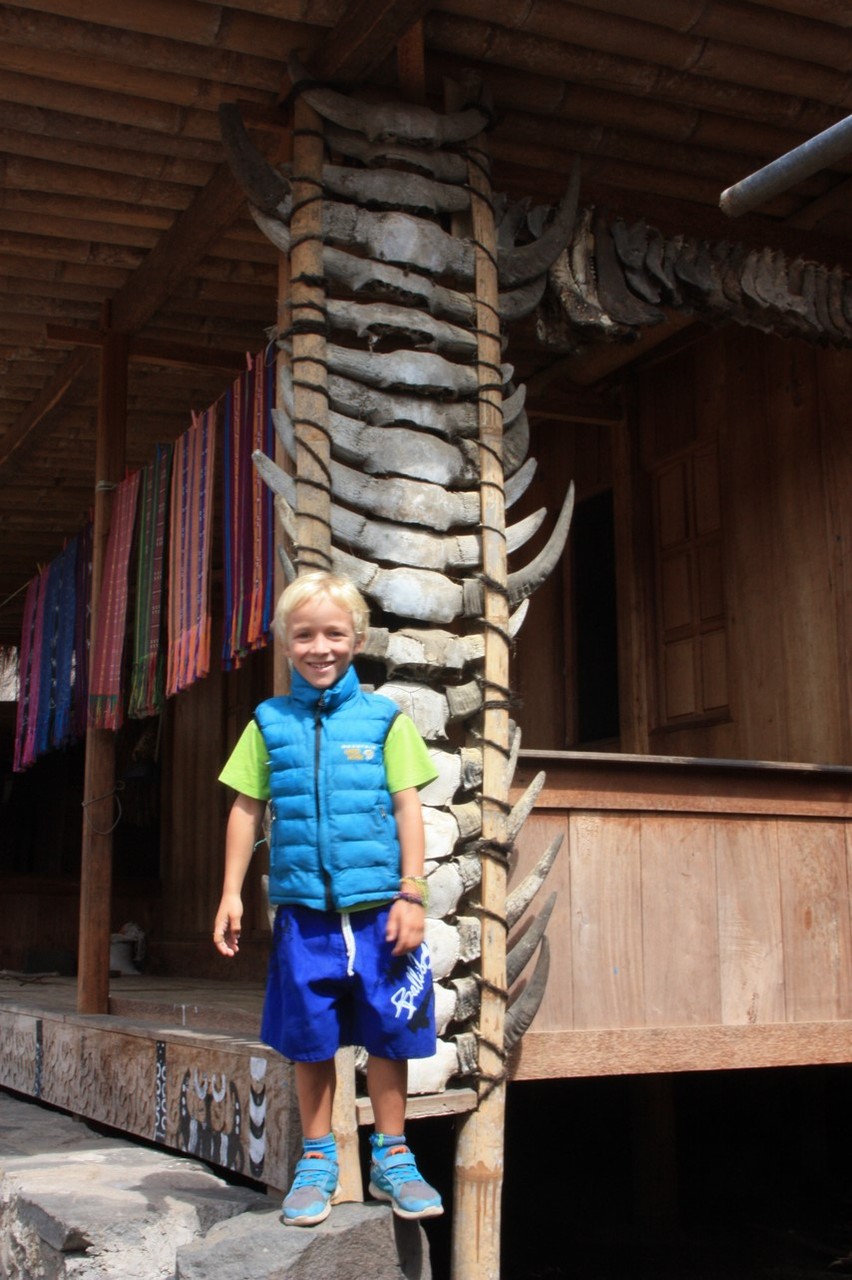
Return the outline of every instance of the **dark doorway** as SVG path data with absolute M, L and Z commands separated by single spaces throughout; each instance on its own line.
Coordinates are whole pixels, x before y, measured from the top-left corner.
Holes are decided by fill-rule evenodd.
M 572 527 L 576 676 L 577 745 L 582 747 L 605 743 L 618 745 L 619 726 L 617 626 L 613 502 L 612 490 L 607 490 L 577 502 Z

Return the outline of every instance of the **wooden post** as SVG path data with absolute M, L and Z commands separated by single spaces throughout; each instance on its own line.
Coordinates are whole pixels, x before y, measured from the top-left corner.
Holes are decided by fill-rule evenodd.
M 291 281 L 292 351 L 295 417 L 297 497 L 297 566 L 300 570 L 330 567 L 330 448 L 327 427 L 328 415 L 325 322 L 326 293 L 321 282 L 323 278 L 321 181 L 324 152 L 321 118 L 299 98 L 294 105 L 293 215 L 291 221 Z
M 113 828 L 115 821 L 115 738 L 112 730 L 88 728 L 86 739 L 84 779 L 77 1002 L 78 1013 L 103 1014 L 108 1012 L 111 915 Z M 109 331 L 102 342 L 99 389 L 95 473 L 90 639 L 96 634 L 106 544 L 109 531 L 114 487 L 124 478 L 126 440 L 128 337 Z
M 500 1273 L 500 1233 L 505 1111 L 504 1038 L 506 971 L 506 862 L 499 854 L 505 838 L 509 720 L 506 694 L 509 678 L 508 605 L 502 446 L 503 425 L 496 256 L 497 248 L 486 154 L 481 144 L 468 167 L 472 198 L 473 237 L 476 244 L 480 468 L 485 640 L 483 738 L 482 835 L 484 847 L 481 887 L 481 934 L 482 978 L 479 1050 L 479 1103 L 461 1122 L 456 1144 L 452 1280 L 497 1280 Z
M 291 221 L 290 306 L 296 447 L 297 527 L 296 565 L 299 571 L 331 567 L 331 510 L 325 321 L 325 291 L 323 281 L 321 180 L 324 151 L 321 118 L 299 98 L 294 105 L 293 169 L 294 207 Z M 332 1126 L 337 1139 L 341 1189 L 337 1201 L 362 1201 L 364 1197 L 358 1145 L 355 1085 L 354 1050 L 341 1049 L 336 1056 L 337 1079 Z

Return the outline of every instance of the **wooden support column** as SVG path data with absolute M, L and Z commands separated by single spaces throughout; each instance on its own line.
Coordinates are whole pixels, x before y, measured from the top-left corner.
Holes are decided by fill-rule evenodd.
M 325 292 L 323 284 L 321 176 L 324 153 L 321 118 L 300 98 L 294 105 L 293 212 L 291 223 L 291 310 L 293 330 L 292 347 L 297 465 L 297 569 L 329 568 L 331 563 L 330 526 L 330 448 L 327 427 L 328 415 L 325 322 Z
M 296 444 L 297 528 L 296 566 L 299 572 L 331 568 L 331 509 L 325 321 L 325 291 L 323 281 L 321 177 L 324 154 L 321 117 L 299 98 L 294 105 L 293 170 L 294 209 L 291 222 L 290 303 Z M 354 1050 L 345 1047 L 336 1054 L 337 1081 L 332 1122 L 338 1147 L 340 1191 L 337 1201 L 362 1201 L 364 1196 L 358 1145 L 355 1084 Z
M 115 795 L 115 739 L 113 731 L 89 728 L 86 737 L 84 782 L 77 1004 L 79 1013 L 100 1014 L 108 1013 L 111 918 L 113 829 L 116 814 Z M 109 332 L 102 336 L 96 449 L 90 644 L 96 633 L 104 563 L 114 489 L 124 476 L 126 441 L 128 344 L 127 335 Z
M 506 862 L 498 853 L 505 842 L 509 729 L 507 699 L 509 672 L 507 573 L 503 471 L 503 426 L 496 234 L 492 208 L 487 154 L 480 138 L 468 167 L 472 196 L 473 239 L 476 244 L 480 470 L 485 643 L 483 735 L 482 836 L 485 849 L 480 890 L 482 977 L 479 1050 L 479 1100 L 477 1109 L 461 1119 L 456 1145 L 452 1280 L 498 1280 L 500 1273 L 500 1231 L 504 1157 L 505 1065 L 503 1054 L 506 980 Z

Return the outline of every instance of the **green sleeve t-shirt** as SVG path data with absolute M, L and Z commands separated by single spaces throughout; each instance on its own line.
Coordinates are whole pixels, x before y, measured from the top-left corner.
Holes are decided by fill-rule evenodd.
M 412 787 L 422 787 L 437 777 L 437 771 L 428 753 L 428 749 L 411 719 L 401 712 L 393 723 L 385 741 L 384 760 L 388 790 L 391 794 Z M 219 780 L 238 792 L 255 799 L 268 801 L 270 796 L 268 752 L 258 725 L 253 719 L 247 725 L 219 776 Z

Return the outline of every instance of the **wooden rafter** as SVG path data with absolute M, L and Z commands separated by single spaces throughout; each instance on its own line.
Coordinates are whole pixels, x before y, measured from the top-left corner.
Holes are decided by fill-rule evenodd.
M 178 282 L 195 267 L 243 209 L 246 200 L 225 165 L 221 165 L 112 300 L 113 330 L 130 334 L 143 327 L 173 293 Z M 430 8 L 426 0 L 362 0 L 350 7 L 324 42 L 312 65 L 316 74 L 353 83 L 362 79 L 392 53 L 399 39 Z M 0 487 L 9 481 L 9 463 L 34 447 L 50 433 L 50 415 L 79 375 L 94 370 L 92 350 L 78 348 L 58 369 L 44 389 L 4 436 L 0 456 Z

